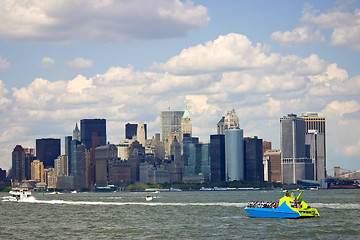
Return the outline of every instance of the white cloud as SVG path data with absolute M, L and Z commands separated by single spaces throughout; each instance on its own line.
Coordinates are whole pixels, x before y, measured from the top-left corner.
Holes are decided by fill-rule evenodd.
M 224 71 L 238 70 L 252 68 L 262 68 L 271 66 L 279 61 L 279 56 L 276 54 L 267 55 L 267 46 L 263 46 L 260 44 L 253 45 L 251 41 L 245 36 L 240 34 L 231 33 L 225 36 L 221 35 L 215 40 L 207 42 L 203 45 L 202 44 L 182 50 L 178 56 L 173 57 L 165 63 L 157 63 L 153 64 L 152 69 L 155 70 L 166 71 L 175 74 L 191 74 Z
M 6 97 L 6 96 L 9 92 L 7 88 L 5 86 L 2 80 L 0 80 L 0 116 L 1 116 L 5 109 L 11 104 L 11 100 Z
M 304 27 L 299 27 L 294 29 L 291 31 L 287 31 L 283 32 L 279 31 L 274 32 L 270 35 L 272 40 L 280 43 L 285 46 L 301 46 L 316 42 L 323 42 L 325 41 L 325 37 L 321 34 L 319 30 L 314 31 L 308 27 L 306 26 L 302 26 Z
M 70 69 L 83 68 L 92 68 L 93 66 L 93 61 L 89 59 L 83 59 L 85 58 L 78 57 L 71 61 L 66 62 L 67 67 L 72 68 Z
M 8 59 L 2 58 L 0 55 L 0 71 L 3 71 L 10 67 L 10 63 L 6 60 Z
M 347 11 L 344 7 L 334 8 L 322 13 L 318 10 L 314 9 L 311 5 L 305 3 L 301 18 L 302 26 L 294 28 L 293 30 L 284 32 L 278 31 L 271 34 L 272 40 L 276 41 L 285 46 L 296 46 L 325 41 L 325 37 L 322 33 L 323 30 L 331 30 L 330 44 L 346 46 L 356 50 L 360 50 L 360 9 L 356 8 L 350 8 L 352 11 Z M 350 2 L 343 2 L 339 4 L 347 5 Z
M 38 1 L 34 0 L 26 1 L 21 1 L 3 0 L 0 6 L 0 38 L 22 41 L 51 42 L 59 43 L 82 39 L 96 41 L 130 41 L 140 39 L 159 39 L 185 35 L 190 30 L 206 27 L 209 20 L 207 9 L 201 5 L 196 5 L 191 1 L 183 2 L 179 0 L 134 0 L 130 1 L 122 0 L 115 1 L 81 0 L 75 1 L 69 0 L 47 1 Z
M 53 58 L 49 57 L 44 57 L 42 60 L 41 64 L 39 65 L 43 68 L 50 68 L 54 66 L 55 64 L 55 60 Z

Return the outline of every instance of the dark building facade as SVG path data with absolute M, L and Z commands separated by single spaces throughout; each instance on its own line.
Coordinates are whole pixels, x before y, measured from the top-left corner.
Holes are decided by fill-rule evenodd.
M 79 189 L 86 186 L 86 158 L 85 145 L 81 143 L 82 142 L 76 140 L 72 140 L 71 143 L 70 155 L 71 157 L 71 170 L 72 168 L 71 174 L 74 178 L 74 187 L 75 189 Z
M 245 137 L 244 140 L 244 149 L 245 171 L 245 179 L 246 181 L 257 182 L 263 182 L 264 180 L 264 175 L 263 154 L 263 144 L 262 139 L 257 139 L 259 138 L 255 136 L 254 138 Z
M 61 153 L 61 141 L 60 139 L 48 138 L 44 138 L 40 139 L 36 139 L 36 155 L 37 159 L 44 163 L 44 168 L 54 167 L 54 161 Z
M 218 135 L 211 135 L 210 138 L 210 153 L 211 177 L 211 181 L 214 182 L 225 181 L 225 135 L 220 134 Z
M 65 153 L 64 155 L 68 156 L 68 171 L 70 175 L 71 172 L 71 153 L 70 155 L 71 150 L 71 146 L 72 136 L 66 136 L 65 138 L 65 142 L 64 147 Z
M 25 152 L 21 145 L 17 145 L 14 149 L 12 153 L 12 179 L 18 181 L 22 182 L 20 181 L 26 180 L 25 171 L 26 173 L 25 164 Z
M 106 119 L 81 119 L 80 124 L 81 142 L 85 145 L 87 150 L 88 150 L 93 147 L 104 146 L 105 146 L 107 142 L 106 133 Z M 99 137 L 100 139 L 100 143 L 101 144 L 97 145 L 93 142 L 93 137 Z

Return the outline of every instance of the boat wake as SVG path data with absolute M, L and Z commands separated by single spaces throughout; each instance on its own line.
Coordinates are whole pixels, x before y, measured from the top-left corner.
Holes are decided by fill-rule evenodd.
M 312 203 L 311 205 L 312 207 L 321 208 L 339 209 L 360 209 L 360 204 L 354 203 L 341 203 L 343 204 L 337 203 Z
M 112 205 L 116 206 L 131 205 L 135 205 L 156 206 L 213 206 L 236 207 L 245 207 L 247 203 L 239 203 L 217 202 L 188 203 L 166 202 L 108 202 L 100 201 L 96 202 L 84 201 L 76 201 L 54 200 L 38 200 L 33 197 L 29 197 L 29 198 L 19 201 L 19 203 L 23 203 L 24 202 L 29 203 L 48 204 L 52 204 L 57 205 L 55 204 L 72 205 Z M 10 201 L 7 199 L 3 199 L 3 201 Z

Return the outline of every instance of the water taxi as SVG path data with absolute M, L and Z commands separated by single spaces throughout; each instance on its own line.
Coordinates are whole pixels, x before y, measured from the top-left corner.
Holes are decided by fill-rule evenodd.
M 30 191 L 26 188 L 14 188 L 8 193 L 10 194 L 9 201 L 13 201 L 17 202 L 26 199 L 31 196 L 31 191 Z
M 252 202 L 248 204 L 248 205 L 245 209 L 249 216 L 253 217 L 266 218 L 295 218 L 314 217 L 318 217 L 320 216 L 316 208 L 311 207 L 302 200 L 300 198 L 304 190 L 292 190 L 290 195 L 286 190 L 285 196 L 280 199 L 278 203 L 266 203 L 262 202 L 260 203 L 256 202 Z M 296 196 L 296 192 L 300 192 L 297 194 Z

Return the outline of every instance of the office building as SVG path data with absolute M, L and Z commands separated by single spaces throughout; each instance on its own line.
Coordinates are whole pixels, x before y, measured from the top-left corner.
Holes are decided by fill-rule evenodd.
M 243 129 L 234 128 L 232 129 L 227 129 L 225 132 L 225 169 L 226 181 L 231 181 L 238 180 L 236 181 L 246 180 L 244 175 L 245 171 L 244 167 L 244 152 L 243 133 Z
M 314 180 L 319 181 L 325 178 L 326 177 L 325 156 L 325 137 L 324 133 L 320 133 L 316 130 L 310 130 L 306 133 L 305 142 L 306 144 L 310 146 L 310 158 L 312 161 L 314 165 Z
M 211 135 L 210 138 L 210 151 L 211 171 L 211 180 L 212 182 L 216 182 L 225 181 L 225 135 L 220 134 L 218 135 Z
M 183 140 L 183 137 L 185 134 L 190 137 L 192 137 L 192 123 L 189 112 L 188 113 L 187 105 L 184 112 L 184 113 L 181 120 L 181 129 L 180 140 L 180 144 Z
M 217 127 L 217 134 L 222 134 L 224 135 L 226 130 L 229 129 L 239 129 L 240 127 L 239 120 L 234 109 L 230 110 L 232 111 L 228 111 L 226 115 L 218 122 Z
M 62 155 L 55 159 L 54 163 L 55 175 L 58 176 L 67 176 L 68 174 L 68 156 L 66 155 Z
M 315 179 L 319 181 L 321 179 L 326 177 L 327 166 L 326 151 L 326 118 L 317 114 L 319 113 L 308 113 L 300 116 L 301 119 L 302 117 L 305 121 L 306 134 L 315 134 L 315 130 L 317 135 L 313 137 L 317 139 L 316 149 L 314 149 L 315 145 L 311 145 L 312 147 L 311 151 L 313 156 L 311 157 L 314 162 L 315 170 Z M 321 151 L 315 155 L 318 157 L 314 156 L 317 150 Z M 325 175 L 322 174 L 325 173 Z
M 164 142 L 168 140 L 168 133 L 171 132 L 178 132 L 180 135 L 181 128 L 181 124 L 182 118 L 184 114 L 184 111 L 172 111 L 168 110 L 170 111 L 161 111 L 160 114 L 160 135 L 161 141 L 163 141 Z
M 280 182 L 282 181 L 281 176 L 281 157 L 280 150 L 268 150 L 264 153 L 264 157 L 265 157 L 269 158 L 270 166 L 270 172 L 268 181 L 275 182 Z
M 34 160 L 31 164 L 31 180 L 33 180 L 39 182 L 44 182 L 44 166 L 43 162 L 42 162 L 38 160 Z
M 184 175 L 186 176 L 197 175 L 201 174 L 206 176 L 210 175 L 210 144 L 204 143 L 190 143 L 189 146 L 189 153 L 188 162 L 187 166 L 184 167 Z
M 82 187 L 86 187 L 86 148 L 84 144 L 77 140 L 72 140 L 71 143 L 71 149 L 70 153 L 71 159 L 71 174 L 74 178 L 74 188 L 77 189 L 81 189 Z
M 108 185 L 109 183 L 109 161 L 113 161 L 117 159 L 117 151 L 118 151 L 116 146 L 112 144 L 111 144 L 104 146 L 100 146 L 96 148 L 95 149 L 96 172 L 96 186 L 99 187 L 104 187 Z
M 21 145 L 16 145 L 12 153 L 12 178 L 13 180 L 21 182 L 21 181 L 26 180 L 25 153 L 25 152 Z
M 263 155 L 262 150 L 263 152 L 263 146 L 262 139 L 260 139 L 256 136 L 252 138 L 248 137 L 244 138 L 244 150 L 245 156 L 244 154 L 245 170 L 245 175 L 244 177 L 246 181 L 257 182 L 263 182 L 264 180 L 264 174 Z
M 281 163 L 282 183 L 291 184 L 296 184 L 298 180 L 314 180 L 314 169 L 312 161 L 306 153 L 305 142 L 305 120 L 296 116 L 295 114 L 290 114 L 287 116 L 285 116 L 280 119 L 280 125 L 281 137 L 280 141 L 281 151 Z
M 71 153 L 70 155 L 71 149 L 71 140 L 72 142 L 73 138 L 72 136 L 66 136 L 65 138 L 64 151 L 64 155 L 68 156 L 67 157 L 68 165 L 68 172 L 70 175 L 71 171 Z M 73 139 L 75 140 L 76 140 L 78 139 Z M 79 139 L 78 141 L 80 141 Z
M 54 167 L 54 161 L 61 153 L 61 141 L 60 139 L 48 138 L 44 138 L 40 139 L 36 139 L 36 156 L 38 160 L 39 160 L 44 163 L 44 168 L 53 167 Z
M 93 147 L 94 148 L 100 146 L 105 146 L 107 142 L 106 131 L 106 120 L 104 119 L 81 119 L 80 124 L 81 141 L 85 146 L 87 150 L 88 150 Z M 100 140 L 95 140 L 95 139 L 99 139 Z

